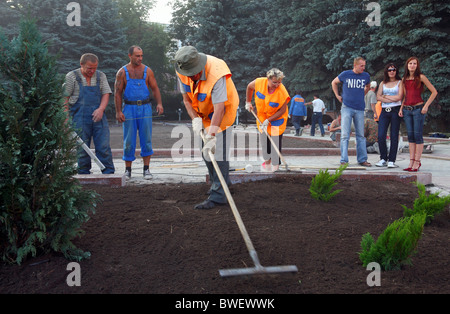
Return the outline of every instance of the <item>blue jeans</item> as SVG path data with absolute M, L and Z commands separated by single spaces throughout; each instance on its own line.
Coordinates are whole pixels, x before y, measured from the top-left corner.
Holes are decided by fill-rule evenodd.
M 398 148 L 398 140 L 401 118 L 398 114 L 400 106 L 391 107 L 391 111 L 387 112 L 384 107 L 380 115 L 378 127 L 378 141 L 380 152 L 380 159 L 387 161 L 395 162 L 397 154 Z M 387 131 L 390 125 L 391 128 L 390 133 L 390 146 L 389 157 L 387 154 L 387 146 L 386 141 Z
M 360 163 L 367 161 L 367 157 L 366 140 L 364 134 L 364 110 L 357 110 L 346 106 L 342 103 L 341 114 L 341 139 L 340 143 L 341 157 L 340 161 L 348 163 L 348 150 L 349 136 L 351 131 L 352 119 L 355 127 L 356 139 L 357 158 L 357 162 Z
M 423 128 L 425 120 L 426 115 L 421 113 L 423 106 L 421 105 L 416 108 L 412 110 L 403 109 L 403 116 L 407 130 L 408 140 L 409 143 L 422 144 L 424 143 L 423 138 Z
M 294 115 L 292 117 L 292 123 L 296 131 L 296 134 L 299 134 L 299 132 L 302 126 L 302 123 L 304 116 L 300 116 Z
M 322 116 L 324 115 L 320 112 L 313 112 L 312 118 L 311 131 L 310 135 L 313 136 L 315 136 L 315 126 L 318 122 L 321 133 L 321 135 L 324 135 L 325 133 L 322 121 Z

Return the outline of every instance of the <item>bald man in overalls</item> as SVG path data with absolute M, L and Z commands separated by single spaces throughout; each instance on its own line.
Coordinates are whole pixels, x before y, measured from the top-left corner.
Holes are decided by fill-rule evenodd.
M 144 164 L 143 175 L 144 179 L 152 179 L 149 169 L 150 158 L 153 153 L 152 144 L 152 99 L 154 98 L 157 103 L 156 110 L 159 116 L 163 113 L 163 109 L 160 92 L 153 72 L 150 68 L 142 64 L 143 52 L 141 48 L 137 46 L 131 46 L 128 53 L 130 62 L 119 70 L 116 76 L 115 89 L 115 98 L 116 118 L 118 122 L 123 123 L 124 141 L 124 152 L 123 159 L 126 167 L 125 174 L 128 179 L 131 177 L 131 171 L 132 163 L 135 159 L 136 139 L 137 131 L 139 131 L 141 154 Z

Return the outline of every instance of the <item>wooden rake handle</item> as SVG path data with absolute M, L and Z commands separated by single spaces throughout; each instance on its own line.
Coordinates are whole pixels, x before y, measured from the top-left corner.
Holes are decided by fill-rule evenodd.
M 272 145 L 279 156 L 282 162 L 288 171 L 288 166 L 285 160 L 271 136 L 268 133 L 266 128 L 261 126 L 262 130 L 263 129 L 266 135 L 269 139 L 272 144 Z M 253 110 L 250 110 L 251 112 L 257 120 L 258 121 L 260 125 L 262 125 L 262 123 L 257 116 Z
M 243 237 L 248 250 L 252 259 L 256 266 L 261 266 L 261 265 L 257 256 L 256 251 L 253 245 L 243 222 L 239 212 L 232 197 L 227 184 L 223 176 L 215 158 L 214 154 L 208 149 L 208 154 L 215 170 L 226 195 L 228 201 L 240 231 Z M 200 132 L 203 142 L 205 142 L 205 136 L 203 132 Z

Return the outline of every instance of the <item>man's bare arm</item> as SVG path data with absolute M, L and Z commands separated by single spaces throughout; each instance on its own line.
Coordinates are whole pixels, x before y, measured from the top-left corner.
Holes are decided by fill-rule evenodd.
M 124 75 L 124 71 L 122 67 L 117 73 L 116 76 L 115 84 L 114 89 L 114 97 L 116 116 L 116 120 L 121 123 L 125 121 L 125 117 L 123 113 L 122 112 L 123 93 L 126 85 L 126 81 Z
M 155 78 L 154 74 L 152 70 L 148 68 L 147 71 L 147 75 L 149 87 L 151 88 L 154 96 L 157 103 L 156 110 L 158 114 L 159 115 L 163 114 L 164 110 L 163 108 L 161 96 L 160 91 Z
M 338 100 L 338 101 L 342 103 L 342 96 L 339 95 L 338 85 L 340 82 L 339 78 L 337 76 L 332 82 L 332 89 L 335 95 L 335 96 Z

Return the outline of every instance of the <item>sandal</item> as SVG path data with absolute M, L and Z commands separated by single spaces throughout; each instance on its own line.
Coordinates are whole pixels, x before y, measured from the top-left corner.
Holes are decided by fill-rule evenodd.
M 412 169 L 412 164 L 410 167 L 402 169 L 404 170 L 402 171 L 411 171 Z M 410 161 L 416 161 L 414 159 L 410 159 Z M 414 164 L 414 163 L 415 162 L 411 163 Z
M 411 172 L 418 172 L 421 166 L 421 161 L 419 160 L 415 160 L 415 162 L 419 162 L 419 164 L 418 168 L 413 168 L 413 167 L 408 171 Z

